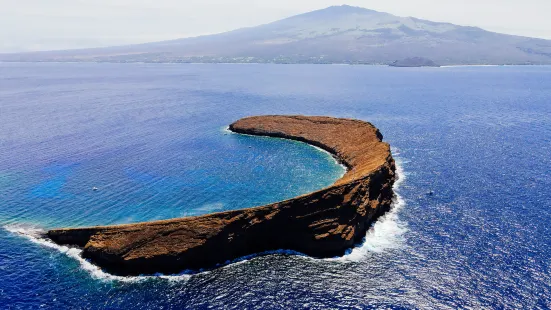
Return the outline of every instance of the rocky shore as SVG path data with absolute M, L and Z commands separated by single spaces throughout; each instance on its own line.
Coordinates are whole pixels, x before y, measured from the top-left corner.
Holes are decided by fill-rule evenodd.
M 132 275 L 162 273 L 169 274 L 191 269 L 209 268 L 247 255 L 281 249 L 297 251 L 314 257 L 330 257 L 343 255 L 345 251 L 361 241 L 371 224 L 380 216 L 389 210 L 393 196 L 392 188 L 395 178 L 395 165 L 388 144 L 383 142 L 381 133 L 372 124 L 358 120 L 301 116 L 259 116 L 242 119 L 230 125 L 230 130 L 237 133 L 286 138 L 305 142 L 327 150 L 349 169 L 347 173 L 332 185 L 324 189 L 288 200 L 260 207 L 218 213 L 186 218 L 124 225 L 50 230 L 47 234 L 56 244 L 82 246 L 84 257 L 111 273 L 119 275 Z

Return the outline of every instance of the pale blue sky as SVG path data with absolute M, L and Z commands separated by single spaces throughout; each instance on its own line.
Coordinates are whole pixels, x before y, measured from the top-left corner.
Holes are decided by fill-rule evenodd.
M 297 14 L 334 5 L 348 4 L 386 12 L 401 16 L 410 16 L 437 21 L 443 21 L 463 25 L 478 26 L 492 31 L 551 39 L 551 0 L 368 0 L 333 1 L 329 0 L 283 0 L 273 1 L 251 0 L 0 0 L 0 52 L 9 52 L 105 46 L 155 41 L 222 32 L 238 28 L 266 23 Z

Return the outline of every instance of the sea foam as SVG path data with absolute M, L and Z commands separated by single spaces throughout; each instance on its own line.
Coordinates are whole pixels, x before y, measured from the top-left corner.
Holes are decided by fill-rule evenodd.
M 102 269 L 94 265 L 82 257 L 82 249 L 74 247 L 63 246 L 59 245 L 44 237 L 45 232 L 43 229 L 26 225 L 12 224 L 3 227 L 5 230 L 11 233 L 25 238 L 38 245 L 56 250 L 79 262 L 81 269 L 87 272 L 95 279 L 106 281 L 133 282 L 138 282 L 158 278 L 162 278 L 171 281 L 177 281 L 186 280 L 190 278 L 189 274 L 172 275 L 168 276 L 164 275 L 144 276 L 116 276 L 103 271 Z
M 406 204 L 406 200 L 401 196 L 399 190 L 406 178 L 406 174 L 403 169 L 404 162 L 400 158 L 395 158 L 396 162 L 396 173 L 397 179 L 393 187 L 395 195 L 390 211 L 377 220 L 373 226 L 368 231 L 362 243 L 354 248 L 348 253 L 341 257 L 329 259 L 327 260 L 346 262 L 355 262 L 363 260 L 369 253 L 381 253 L 391 249 L 401 248 L 404 244 L 404 236 L 407 231 L 407 224 L 399 219 L 399 211 L 404 208 Z M 393 149 L 394 156 L 400 153 Z
M 391 209 L 374 224 L 367 233 L 363 243 L 341 257 L 326 259 L 326 261 L 353 262 L 361 261 L 370 253 L 381 253 L 390 249 L 400 248 L 404 243 L 403 237 L 407 230 L 407 225 L 398 218 L 398 212 L 406 205 L 406 201 L 399 195 L 399 189 L 406 177 L 403 168 L 403 161 L 395 158 L 397 179 L 394 185 L 395 197 Z M 44 237 L 45 233 L 43 229 L 26 225 L 11 224 L 3 227 L 5 230 L 28 239 L 34 243 L 56 250 L 78 261 L 82 269 L 87 272 L 94 278 L 103 281 L 138 282 L 155 279 L 164 279 L 173 282 L 186 281 L 190 279 L 193 274 L 211 272 L 199 270 L 199 272 L 187 271 L 174 275 L 166 275 L 160 274 L 144 276 L 118 276 L 109 274 L 82 257 L 82 249 L 74 247 L 61 246 Z M 316 259 L 295 251 L 287 250 L 277 250 L 254 254 L 239 258 L 218 266 L 226 268 L 247 262 L 252 259 L 271 254 L 290 255 L 308 260 L 316 261 Z M 392 151 L 396 155 L 400 154 L 396 150 Z

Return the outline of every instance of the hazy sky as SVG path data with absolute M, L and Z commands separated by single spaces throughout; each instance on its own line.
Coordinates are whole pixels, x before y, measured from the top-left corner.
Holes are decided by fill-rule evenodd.
M 437 21 L 443 21 L 463 25 L 478 26 L 492 31 L 551 39 L 551 0 L 366 0 L 333 1 L 329 0 L 172 0 L 0 0 L 0 52 L 8 52 L 104 46 L 155 41 L 222 32 L 233 29 L 266 23 L 297 14 L 327 7 L 333 5 L 347 4 L 386 12 L 401 16 L 410 16 Z

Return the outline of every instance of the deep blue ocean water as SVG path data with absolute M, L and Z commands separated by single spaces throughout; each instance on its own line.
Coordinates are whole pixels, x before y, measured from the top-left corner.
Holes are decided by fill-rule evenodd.
M 4 63 L 0 65 L 0 291 L 0 308 L 90 309 L 211 308 L 386 308 L 401 309 L 510 308 L 551 309 L 551 67 L 461 67 L 408 69 L 364 66 L 299 65 L 233 65 Z M 32 237 L 34 231 L 56 227 L 112 224 L 179 217 L 261 205 L 319 189 L 332 183 L 344 172 L 329 155 L 304 144 L 285 140 L 234 135 L 224 130 L 228 124 L 244 116 L 263 114 L 301 114 L 359 118 L 376 124 L 392 147 L 400 168 L 399 196 L 395 208 L 368 232 L 365 242 L 343 258 L 320 260 L 282 253 L 246 259 L 212 271 L 174 276 L 115 278 L 78 259 L 78 249 L 57 247 Z

